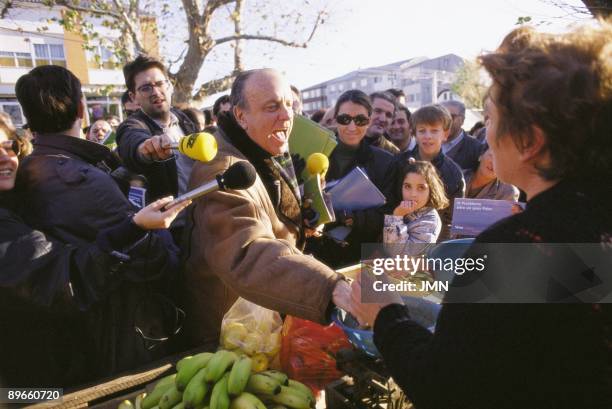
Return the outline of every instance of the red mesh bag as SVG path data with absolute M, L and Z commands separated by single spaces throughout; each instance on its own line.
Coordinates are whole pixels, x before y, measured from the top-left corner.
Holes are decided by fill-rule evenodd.
M 351 348 L 351 344 L 342 330 L 334 324 L 323 326 L 310 321 L 288 316 L 285 320 L 282 331 L 281 364 L 283 371 L 288 374 L 290 378 L 304 383 L 317 390 L 323 389 L 328 384 L 344 375 L 336 367 L 335 355 L 340 349 Z

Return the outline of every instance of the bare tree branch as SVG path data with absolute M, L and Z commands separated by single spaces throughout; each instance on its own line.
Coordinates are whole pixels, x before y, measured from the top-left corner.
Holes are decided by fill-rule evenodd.
M 193 98 L 195 100 L 201 100 L 208 95 L 216 93 L 229 89 L 236 77 L 235 73 L 226 76 L 218 79 L 212 80 L 201 85 L 199 89 Z
M 86 7 L 78 6 L 67 0 L 56 0 L 55 3 L 60 6 L 63 6 L 71 10 L 85 13 L 89 13 L 98 16 L 105 17 L 111 17 L 118 20 L 121 20 L 121 16 L 117 13 L 107 10 L 103 10 L 92 7 Z
M 324 21 L 325 11 L 320 11 L 318 15 L 312 30 L 307 40 L 301 43 L 285 40 L 272 36 L 258 35 L 244 34 L 236 35 L 220 38 L 215 40 L 215 45 L 217 45 L 228 42 L 232 41 L 243 40 L 257 40 L 275 42 L 279 43 L 286 46 L 298 48 L 307 48 L 308 44 L 313 38 L 315 33 L 318 28 Z
M 167 69 L 168 72 L 170 72 L 174 64 L 178 63 L 183 57 L 185 54 L 187 50 L 187 47 L 185 47 L 180 54 L 175 60 L 168 60 Z
M 123 22 L 134 43 L 135 47 L 138 52 L 142 52 L 146 49 L 139 36 L 140 31 L 134 22 L 126 12 L 124 7 L 120 0 L 113 0 L 113 3 L 117 9 L 119 14 L 119 20 Z M 137 23 L 138 15 L 137 17 L 138 11 L 136 8 L 135 17 Z M 136 7 L 139 2 L 135 2 Z
M 6 1 L 3 5 L 1 10 L 0 11 L 0 19 L 4 19 L 8 11 L 13 5 L 12 0 L 6 0 Z
M 235 8 L 233 16 L 234 22 L 234 32 L 236 36 L 242 35 L 241 20 L 242 18 L 243 0 L 236 0 Z M 234 73 L 237 73 L 243 71 L 241 41 L 236 39 L 234 46 Z

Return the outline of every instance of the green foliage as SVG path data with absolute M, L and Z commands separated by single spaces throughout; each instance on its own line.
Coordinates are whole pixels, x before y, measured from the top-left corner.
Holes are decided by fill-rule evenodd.
M 487 86 L 484 82 L 481 76 L 481 70 L 479 64 L 475 61 L 466 61 L 462 67 L 457 72 L 456 80 L 451 86 L 452 91 L 463 99 L 467 108 L 482 109 L 482 103 L 487 91 Z

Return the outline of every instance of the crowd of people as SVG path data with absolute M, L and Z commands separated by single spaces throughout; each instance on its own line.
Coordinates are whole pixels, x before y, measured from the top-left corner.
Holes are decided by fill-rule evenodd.
M 343 93 L 333 107 L 314 113 L 310 118 L 335 133 L 337 145 L 330 156 L 324 183 L 333 183 L 360 166 L 386 199 L 383 206 L 362 210 L 336 210 L 334 222 L 317 231 L 305 220 L 298 158 L 287 149 L 294 118 L 302 109 L 299 90 L 275 69 L 255 69 L 238 74 L 229 94 L 216 100 L 212 111 L 172 107 L 173 86 L 163 63 L 144 54 L 125 65 L 124 122 L 97 120 L 84 130 L 86 107 L 78 78 L 61 66 L 38 66 L 18 80 L 15 90 L 34 140 L 19 137 L 7 117 L 0 118 L 0 378 L 2 385 L 75 387 L 195 347 L 216 347 L 222 318 L 239 296 L 278 312 L 327 324 L 335 307 L 351 312 L 363 324 L 372 326 L 376 343 L 393 376 L 418 408 L 479 407 L 572 407 L 609 402 L 611 360 L 609 311 L 599 306 L 464 305 L 444 304 L 434 335 L 410 320 L 410 311 L 392 296 L 386 304 L 361 303 L 361 277 L 352 283 L 334 270 L 360 262 L 362 243 L 407 244 L 438 243 L 449 239 L 454 199 L 527 200 L 527 210 L 496 224 L 475 239 L 477 243 L 581 242 L 611 245 L 611 219 L 604 200 L 609 197 L 611 113 L 610 24 L 602 22 L 599 27 L 559 36 L 539 34 L 528 28 L 511 32 L 496 51 L 480 58 L 494 82 L 485 100 L 485 121 L 467 133 L 463 128 L 466 106 L 458 100 L 424 106 L 410 113 L 399 89 L 367 94 L 354 88 Z M 208 182 L 239 161 L 249 161 L 258 173 L 254 185 L 244 190 L 215 191 L 193 202 L 184 201 L 167 208 L 172 199 Z M 194 160 L 172 148 L 182 137 L 202 131 L 213 133 L 219 146 L 216 157 L 207 163 Z M 498 263 L 510 275 L 513 268 L 537 268 L 539 262 L 507 259 Z M 340 225 L 351 230 L 341 242 L 327 233 Z M 141 191 L 141 202 L 132 198 Z

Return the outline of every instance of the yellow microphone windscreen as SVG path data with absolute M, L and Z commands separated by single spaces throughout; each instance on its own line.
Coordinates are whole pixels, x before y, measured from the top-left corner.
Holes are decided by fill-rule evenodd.
M 329 160 L 326 155 L 316 152 L 309 156 L 306 163 L 307 171 L 312 175 L 318 174 L 325 175 L 328 169 L 329 165 Z
M 200 132 L 185 136 L 180 140 L 178 148 L 180 152 L 192 159 L 203 162 L 209 162 L 216 156 L 218 147 L 216 139 L 212 134 L 205 132 Z

